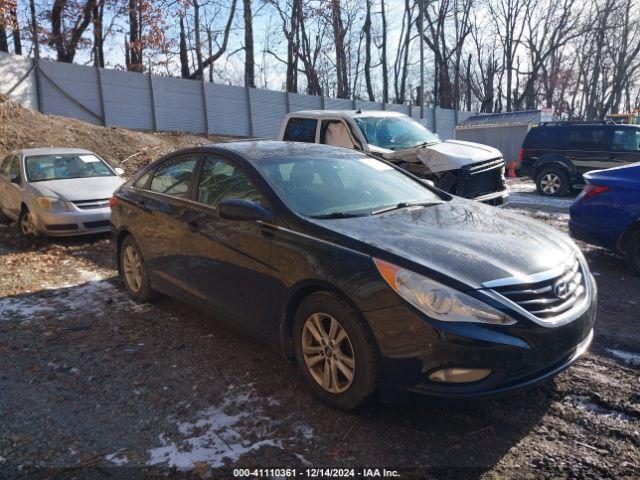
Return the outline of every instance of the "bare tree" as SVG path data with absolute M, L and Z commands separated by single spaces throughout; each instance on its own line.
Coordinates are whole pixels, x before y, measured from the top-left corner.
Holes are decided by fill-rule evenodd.
M 84 2 L 73 2 L 71 3 L 66 0 L 54 0 L 49 14 L 51 25 L 51 29 L 49 37 L 49 44 L 55 48 L 57 55 L 57 60 L 61 62 L 72 63 L 84 33 L 91 23 L 91 17 L 96 4 L 96 0 L 87 0 Z

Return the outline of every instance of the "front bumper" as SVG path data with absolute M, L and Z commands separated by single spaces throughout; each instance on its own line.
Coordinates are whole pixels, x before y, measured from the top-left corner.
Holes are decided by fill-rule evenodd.
M 587 350 L 592 340 L 596 309 L 595 296 L 586 311 L 569 323 L 554 327 L 539 325 L 528 320 L 519 318 L 516 324 L 509 326 L 494 326 L 472 323 L 439 322 L 427 318 L 408 306 L 401 305 L 374 312 L 367 312 L 367 318 L 377 340 L 381 356 L 380 393 L 383 398 L 391 398 L 403 391 L 415 392 L 433 397 L 456 398 L 467 398 L 489 396 L 527 387 L 551 378 L 570 366 Z M 491 374 L 482 380 L 468 383 L 447 383 L 430 380 L 429 375 L 444 368 L 481 369 L 491 370 Z
M 37 230 L 44 235 L 62 237 L 94 234 L 99 233 L 110 232 L 110 207 L 85 210 L 76 209 L 72 211 L 55 212 L 51 212 L 40 209 L 30 209 L 35 218 Z

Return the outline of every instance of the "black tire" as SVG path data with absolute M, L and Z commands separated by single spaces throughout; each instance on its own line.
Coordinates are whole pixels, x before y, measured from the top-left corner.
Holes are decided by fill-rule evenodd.
M 566 195 L 569 188 L 569 178 L 567 172 L 562 167 L 554 166 L 550 166 L 542 169 L 537 175 L 535 180 L 538 193 L 543 196 L 560 197 Z
M 631 235 L 626 244 L 626 259 L 630 269 L 634 275 L 640 275 L 640 231 L 637 231 Z
M 316 292 L 305 298 L 297 310 L 293 325 L 293 339 L 296 360 L 305 380 L 317 397 L 334 408 L 349 411 L 363 404 L 374 393 L 377 383 L 378 365 L 375 341 L 356 311 L 344 301 L 334 294 L 329 292 Z M 337 320 L 348 336 L 347 340 L 354 360 L 354 370 L 350 385 L 343 391 L 339 393 L 330 392 L 321 385 L 314 377 L 306 363 L 303 354 L 303 334 L 308 335 L 303 331 L 306 322 L 316 314 L 327 315 Z M 327 361 L 326 354 L 322 353 L 325 362 Z M 331 355 L 329 355 L 329 365 L 331 362 Z
M 17 227 L 20 234 L 26 237 L 37 237 L 41 235 L 36 229 L 35 223 L 33 226 L 33 229 L 26 229 L 25 223 L 27 215 L 30 215 L 28 208 L 24 207 L 21 211 L 18 218 L 17 223 Z
M 121 242 L 118 256 L 119 260 L 119 268 L 120 276 L 129 295 L 136 301 L 142 303 L 148 302 L 158 296 L 157 292 L 152 289 L 149 278 L 149 274 L 140 248 L 131 235 L 127 235 Z M 125 272 L 126 267 L 128 270 L 129 265 L 126 265 L 127 261 L 125 257 L 129 248 L 131 248 L 139 258 L 140 266 L 140 272 L 139 285 L 136 285 Z

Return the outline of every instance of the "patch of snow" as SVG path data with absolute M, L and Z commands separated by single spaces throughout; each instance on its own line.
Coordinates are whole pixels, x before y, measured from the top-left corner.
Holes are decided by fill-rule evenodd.
M 81 272 L 79 276 L 79 282 L 74 284 L 67 284 L 33 293 L 10 297 L 0 298 L 0 321 L 13 319 L 18 320 L 36 321 L 52 316 L 59 318 L 66 318 L 84 313 L 90 318 L 101 318 L 119 311 L 129 311 L 135 313 L 145 312 L 152 306 L 142 305 L 132 301 L 123 289 L 119 288 L 110 280 L 103 279 L 93 272 Z
M 197 464 L 204 462 L 214 468 L 222 467 L 228 462 L 235 462 L 242 456 L 266 446 L 283 448 L 283 439 L 265 437 L 277 425 L 275 421 L 263 415 L 263 410 L 258 400 L 249 394 L 229 395 L 220 406 L 213 406 L 197 413 L 195 421 L 185 422 L 174 421 L 182 438 L 170 441 L 165 434 L 160 434 L 159 439 L 162 446 L 148 450 L 149 456 L 148 465 L 163 465 L 181 470 L 189 470 L 195 468 Z
M 567 397 L 571 404 L 572 404 L 582 411 L 615 420 L 627 422 L 631 421 L 633 419 L 624 413 L 611 408 L 607 408 L 596 404 L 590 401 L 587 396 L 571 395 Z
M 116 453 L 105 455 L 105 459 L 111 463 L 120 466 L 126 465 L 129 461 L 127 457 L 125 452 L 116 452 Z
M 629 352 L 623 350 L 611 349 L 607 349 L 609 353 L 610 353 L 615 357 L 620 359 L 633 366 L 640 367 L 640 354 Z

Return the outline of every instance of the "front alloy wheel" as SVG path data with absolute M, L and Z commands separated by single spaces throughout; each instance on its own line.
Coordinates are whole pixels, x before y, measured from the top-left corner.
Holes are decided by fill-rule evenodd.
M 305 298 L 297 309 L 292 327 L 296 360 L 306 382 L 317 397 L 333 407 L 345 410 L 352 410 L 367 400 L 375 392 L 378 375 L 378 355 L 375 340 L 363 316 L 351 305 L 334 293 L 319 290 Z
M 123 259 L 122 266 L 126 284 L 135 292 L 139 292 L 142 284 L 142 266 L 140 257 L 136 249 L 131 245 L 127 245 L 123 250 Z
M 316 313 L 307 318 L 303 328 L 302 337 L 302 350 L 305 363 L 312 377 L 322 388 L 331 393 L 341 393 L 347 390 L 353 382 L 356 366 L 352 344 L 346 331 L 338 321 L 330 315 L 322 313 Z
M 28 236 L 37 236 L 38 234 L 37 228 L 32 214 L 27 209 L 20 215 L 19 224 L 20 230 L 23 235 Z

